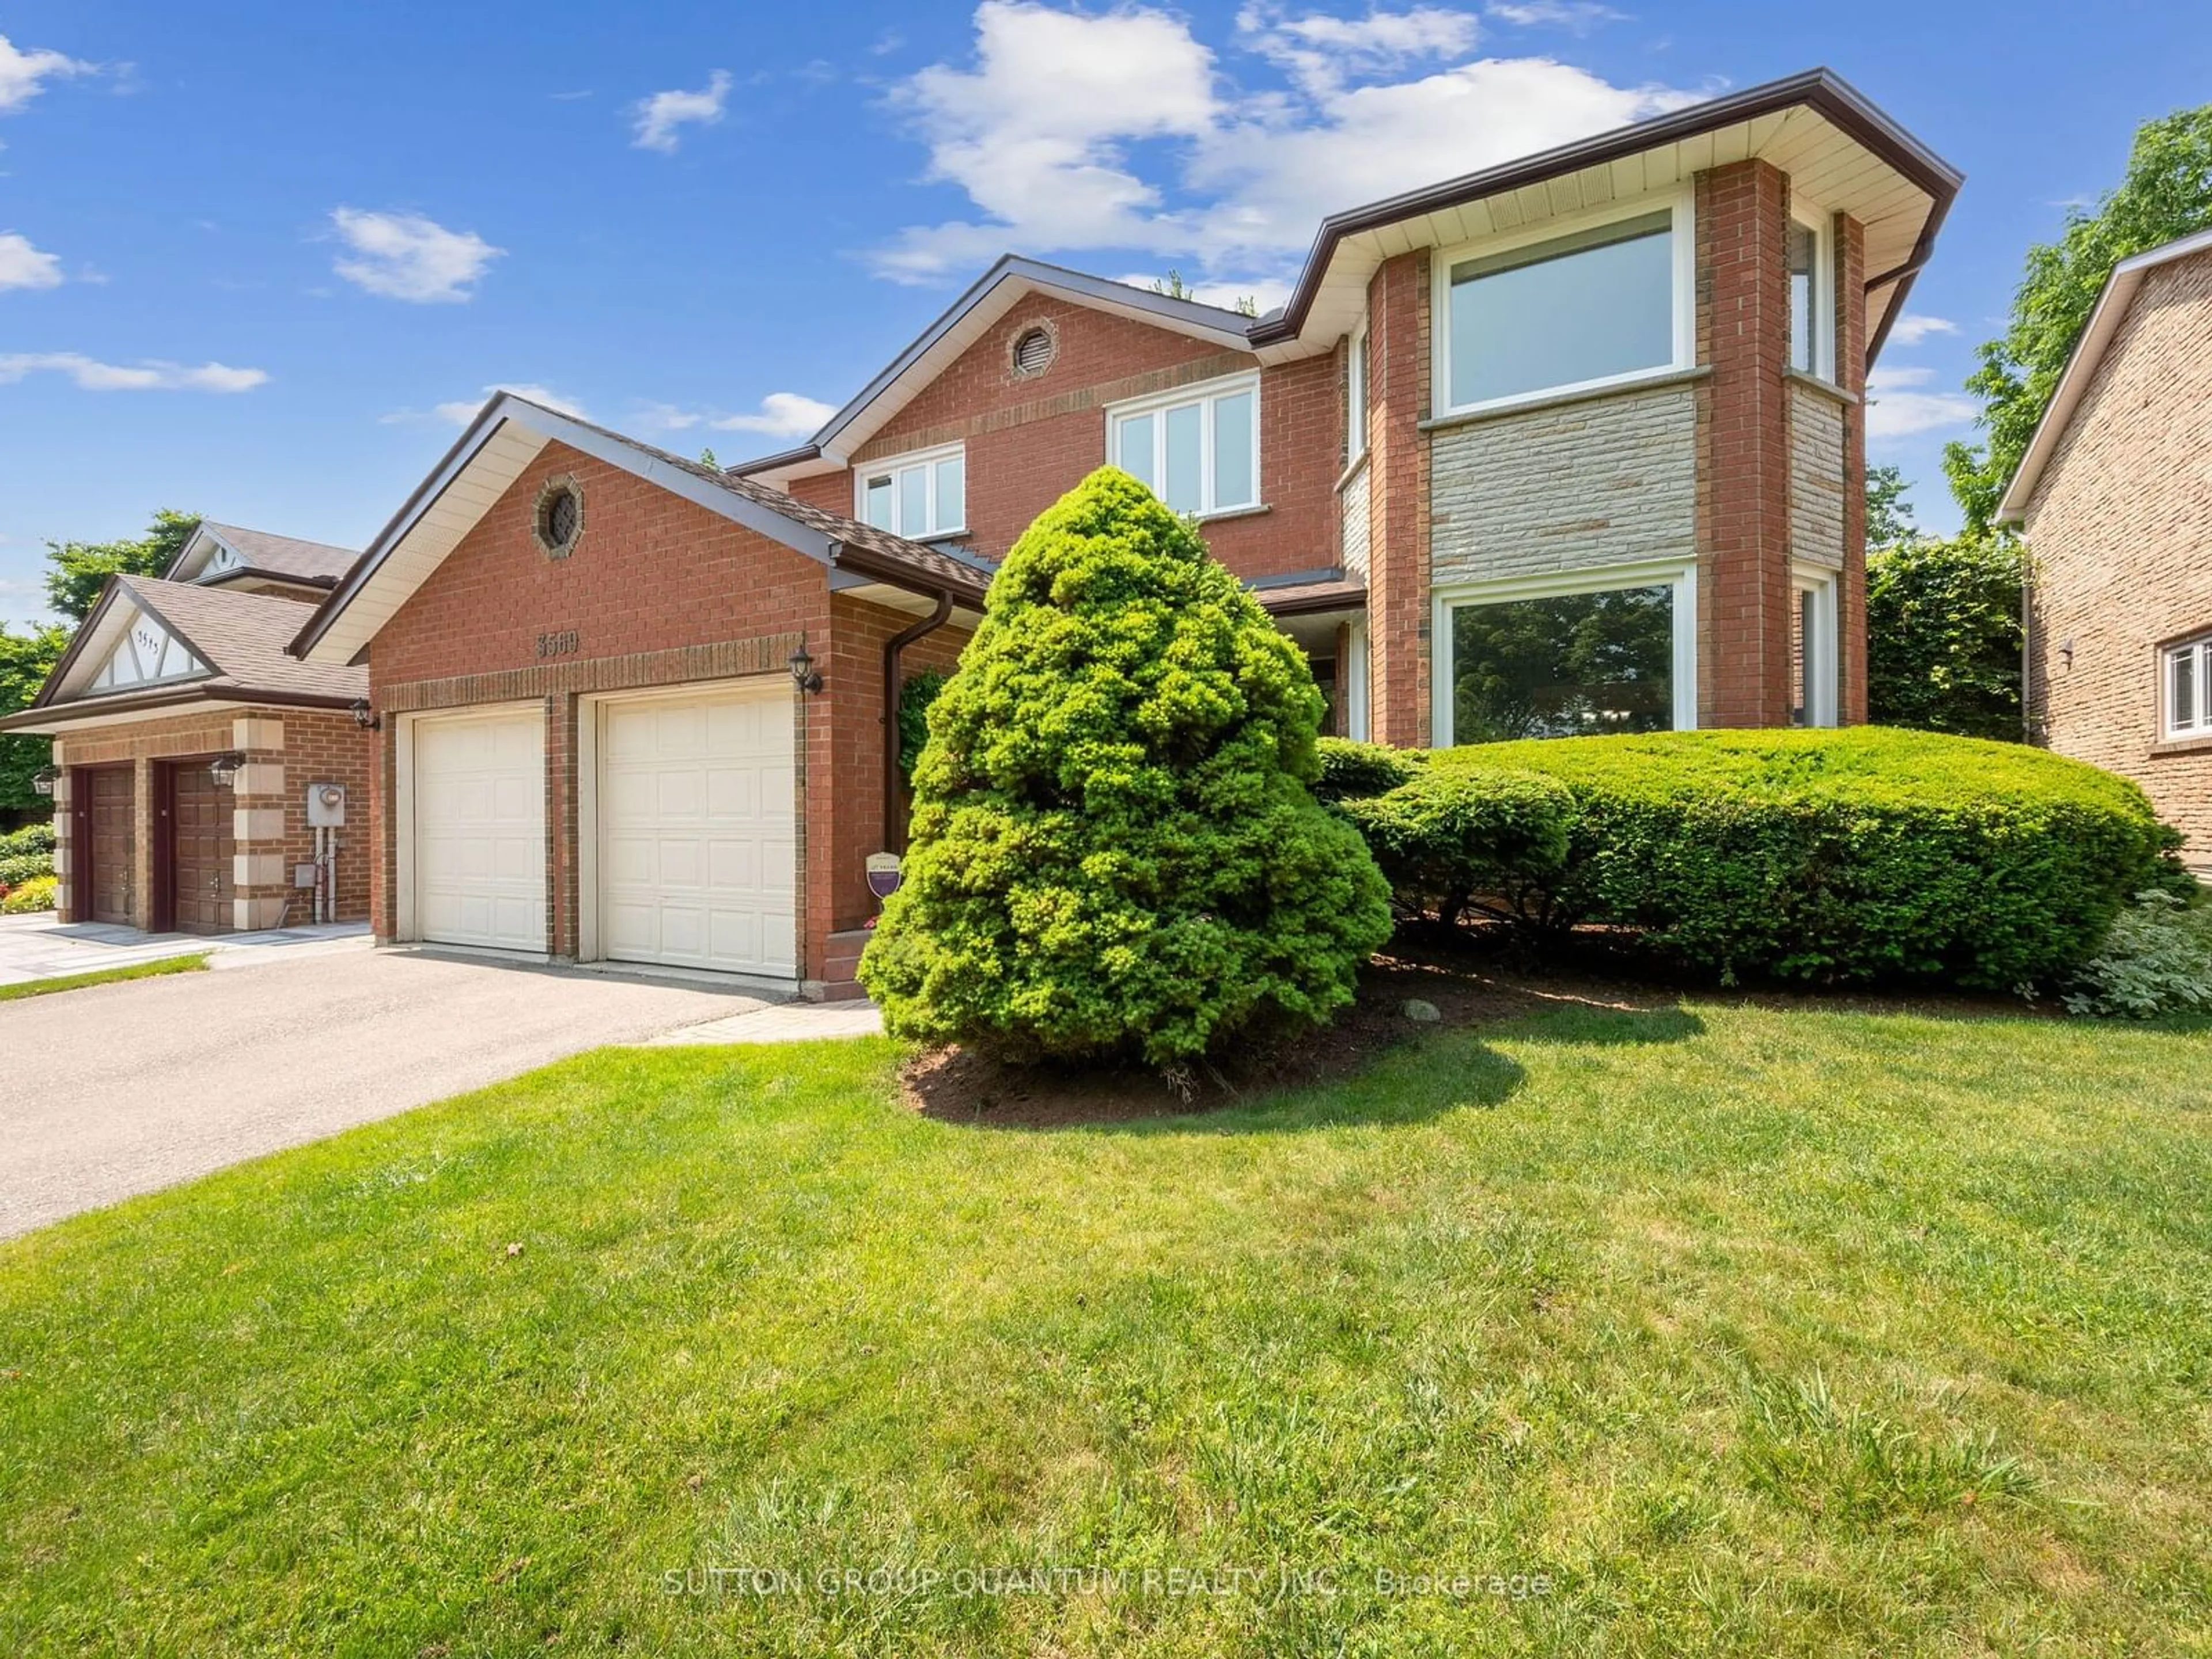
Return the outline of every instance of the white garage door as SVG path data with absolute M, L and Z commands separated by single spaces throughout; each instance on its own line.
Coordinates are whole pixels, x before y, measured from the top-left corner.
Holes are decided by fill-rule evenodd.
M 415 933 L 423 940 L 538 951 L 546 950 L 544 725 L 539 712 L 529 711 L 417 720 L 413 730 Z
M 783 977 L 796 976 L 793 720 L 789 683 L 765 680 L 679 697 L 613 701 L 601 705 L 599 794 L 601 951 L 608 958 Z

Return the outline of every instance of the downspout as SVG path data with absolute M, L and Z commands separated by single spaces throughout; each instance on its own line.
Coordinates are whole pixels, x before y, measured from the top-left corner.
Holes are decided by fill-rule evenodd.
M 883 782 L 883 823 L 884 851 L 903 852 L 906 826 L 901 807 L 903 782 L 899 764 L 900 721 L 902 702 L 902 657 L 905 648 L 945 624 L 954 605 L 950 590 L 939 590 L 933 613 L 894 635 L 885 645 L 884 658 L 884 743 Z

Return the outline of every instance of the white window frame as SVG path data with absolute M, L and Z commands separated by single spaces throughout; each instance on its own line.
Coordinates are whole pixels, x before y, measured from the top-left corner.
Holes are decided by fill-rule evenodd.
M 1692 191 L 1686 188 L 1646 195 L 1598 210 L 1548 219 L 1540 225 L 1439 251 L 1431 259 L 1431 385 L 1437 394 L 1436 418 L 1510 409 L 1613 386 L 1624 387 L 1686 372 L 1694 366 L 1696 346 L 1696 295 L 1694 202 Z M 1461 404 L 1447 404 L 1451 382 L 1450 272 L 1455 263 L 1516 252 L 1614 223 L 1650 216 L 1663 210 L 1671 213 L 1673 351 L 1670 361 L 1664 364 Z
M 1814 599 L 1814 625 L 1804 642 L 1808 702 L 1805 725 L 1808 727 L 1832 727 L 1839 724 L 1839 572 L 1829 567 L 1796 562 L 1792 568 L 1792 598 L 1810 593 Z
M 1811 231 L 1814 237 L 1812 307 L 1813 347 L 1811 368 L 1800 371 L 1832 384 L 1836 381 L 1835 349 L 1836 321 L 1835 260 L 1832 217 L 1811 203 L 1792 198 L 1791 218 L 1796 226 Z
M 1149 415 L 1164 416 L 1170 410 L 1194 404 L 1200 406 L 1200 509 L 1187 516 L 1201 520 L 1265 511 L 1261 397 L 1258 372 L 1247 372 L 1106 406 L 1106 463 L 1120 466 L 1119 430 L 1124 421 Z M 1251 501 L 1223 506 L 1215 503 L 1215 404 L 1219 399 L 1249 391 L 1252 393 L 1252 471 L 1254 498 Z M 1160 418 L 1154 426 L 1154 478 L 1163 486 L 1165 480 L 1166 420 Z
M 1364 459 L 1368 448 L 1368 362 L 1369 327 L 1364 321 L 1348 336 L 1346 384 L 1347 394 L 1346 468 Z
M 956 442 L 856 465 L 854 469 L 854 518 L 863 524 L 870 522 L 866 514 L 869 479 L 890 475 L 894 524 L 890 532 L 915 541 L 939 539 L 965 533 L 969 479 L 966 476 L 964 443 Z M 933 526 L 939 511 L 936 466 L 941 461 L 957 458 L 963 462 L 962 523 L 917 532 L 896 523 L 902 498 L 898 475 L 917 468 L 923 469 L 927 513 Z
M 1431 646 L 1440 659 L 1431 665 L 1431 743 L 1440 749 L 1455 744 L 1452 611 L 1462 606 L 1564 597 L 1581 593 L 1663 586 L 1672 586 L 1672 661 L 1673 730 L 1697 730 L 1697 597 L 1695 562 L 1668 561 L 1604 567 L 1441 586 L 1433 591 Z
M 2212 684 L 2208 684 L 2207 675 L 2212 675 L 2212 634 L 2207 634 L 2160 646 L 2158 653 L 2160 728 L 2161 741 L 2187 741 L 2212 738 Z M 2195 702 L 2189 725 L 2179 724 L 2174 691 L 2176 664 L 2185 655 L 2193 659 Z
M 1370 651 L 1368 625 L 1364 618 L 1352 622 L 1348 628 L 1346 672 L 1345 737 L 1352 741 L 1370 741 Z

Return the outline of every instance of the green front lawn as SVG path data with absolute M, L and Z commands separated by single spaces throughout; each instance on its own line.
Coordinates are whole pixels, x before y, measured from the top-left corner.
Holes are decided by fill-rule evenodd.
M 1965 1020 L 1695 1003 L 1643 1013 L 1575 1008 L 1427 1038 L 1354 1081 L 1208 1116 L 1048 1132 L 933 1122 L 895 1103 L 890 1043 L 604 1053 L 0 1247 L 0 1652 L 1216 1655 L 2204 1653 L 2212 1632 L 2212 1033 L 2014 1019 Z M 816 1575 L 884 1566 L 945 1577 L 829 1595 Z M 1127 1584 L 1003 1575 L 1127 1569 Z
M 204 952 L 152 960 L 123 967 L 89 971 L 83 973 L 0 985 L 0 1002 L 30 998 L 95 986 L 182 973 L 202 971 L 209 967 L 209 958 Z

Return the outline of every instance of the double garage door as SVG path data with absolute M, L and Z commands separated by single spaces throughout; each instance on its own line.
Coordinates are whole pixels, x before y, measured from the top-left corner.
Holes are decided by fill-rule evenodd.
M 710 690 L 592 702 L 582 708 L 590 780 L 580 811 L 581 896 L 586 908 L 585 952 L 602 958 L 784 977 L 796 976 L 795 775 L 790 690 L 770 681 Z M 547 950 L 544 725 L 532 709 L 417 720 L 414 728 L 416 932 L 425 940 L 537 951 Z

